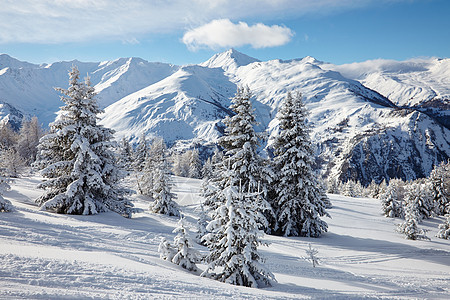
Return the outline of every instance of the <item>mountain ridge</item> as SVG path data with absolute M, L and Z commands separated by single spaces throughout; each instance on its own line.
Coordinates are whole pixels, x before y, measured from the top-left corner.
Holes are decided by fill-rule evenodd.
M 217 54 L 201 64 L 180 66 L 161 63 L 151 63 L 139 58 L 122 58 L 112 61 L 85 63 L 78 63 L 81 74 L 90 74 L 101 107 L 105 108 L 101 123 L 116 130 L 116 138 L 126 137 L 135 142 L 141 134 L 161 136 L 172 146 L 179 150 L 200 145 L 213 147 L 223 132 L 222 118 L 231 113 L 228 108 L 238 86 L 249 86 L 253 94 L 253 105 L 258 123 L 257 130 L 267 132 L 269 139 L 263 147 L 269 147 L 277 130 L 276 112 L 287 91 L 300 91 L 310 112 L 309 122 L 312 127 L 311 136 L 316 149 L 318 167 L 324 176 L 336 177 L 341 180 L 356 179 L 367 185 L 372 179 L 379 181 L 395 176 L 407 180 L 425 176 L 430 172 L 433 165 L 450 158 L 450 130 L 441 122 L 447 120 L 448 111 L 446 95 L 450 94 L 450 89 L 446 89 L 447 59 L 439 60 L 434 59 L 402 62 L 381 61 L 361 63 L 337 66 L 317 60 L 309 56 L 299 59 L 261 61 L 231 49 Z M 62 62 L 46 65 L 26 65 L 11 60 L 13 65 L 0 74 L 0 100 L 11 105 L 26 116 L 40 113 L 39 119 L 48 125 L 61 104 L 53 86 L 67 87 L 67 71 L 74 62 Z M 388 94 L 382 82 L 398 79 L 400 83 L 388 85 L 400 88 Z M 419 91 L 413 101 L 407 101 L 408 91 Z M 390 170 L 389 164 L 404 164 L 397 172 Z M 382 146 L 397 149 L 397 152 L 377 151 Z M 436 85 L 439 89 L 435 96 L 431 91 Z M 416 84 L 415 78 L 425 78 Z M 378 82 L 372 78 L 384 78 Z M 436 96 L 444 96 L 440 101 Z

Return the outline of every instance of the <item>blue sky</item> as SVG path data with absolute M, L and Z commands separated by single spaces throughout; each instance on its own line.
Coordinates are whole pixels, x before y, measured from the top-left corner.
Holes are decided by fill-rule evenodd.
M 450 0 L 243 0 L 181 0 L 159 1 L 129 0 L 2 0 L 0 12 L 0 53 L 6 53 L 18 59 L 36 63 L 47 63 L 63 60 L 99 61 L 134 56 L 148 60 L 178 64 L 199 63 L 206 60 L 214 54 L 233 47 L 246 54 L 262 60 L 299 58 L 310 55 L 320 60 L 338 64 L 356 62 L 380 58 L 402 60 L 417 57 L 450 57 Z

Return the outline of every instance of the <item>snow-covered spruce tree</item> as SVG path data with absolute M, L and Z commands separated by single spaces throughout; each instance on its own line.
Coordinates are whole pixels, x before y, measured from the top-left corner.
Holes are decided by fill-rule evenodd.
M 258 207 L 257 195 L 243 192 L 229 183 L 224 189 L 220 191 L 225 202 L 215 209 L 213 220 L 208 224 L 207 229 L 210 233 L 204 236 L 203 239 L 210 250 L 209 255 L 205 258 L 208 263 L 208 267 L 202 274 L 202 276 L 207 276 L 226 283 L 251 287 L 257 287 L 266 286 L 271 284 L 271 280 L 275 280 L 273 274 L 262 265 L 263 261 L 257 249 L 262 244 L 261 237 L 263 233 L 259 229 L 260 224 L 265 222 L 265 217 Z M 232 170 L 226 174 L 231 176 Z M 214 271 L 218 268 L 217 272 Z
M 146 152 L 144 155 L 145 160 L 141 164 L 140 170 L 137 175 L 139 189 L 141 194 L 153 197 L 154 190 L 155 186 L 155 179 L 159 173 L 158 169 L 162 166 L 164 159 L 165 152 L 167 151 L 166 146 L 163 139 L 159 138 L 155 138 L 150 145 L 146 146 Z
M 442 216 L 450 212 L 450 163 L 445 164 L 443 162 L 439 165 L 435 166 L 430 175 L 428 179 L 429 185 L 430 185 L 431 199 L 434 203 L 435 207 L 435 211 L 437 215 Z
M 38 151 L 37 147 L 39 143 L 39 139 L 43 136 L 43 130 L 40 125 L 36 116 L 29 120 L 25 120 L 22 122 L 22 126 L 19 132 L 17 143 L 17 150 L 20 155 L 23 159 L 26 165 L 30 166 L 35 160 Z
M 382 208 L 383 213 L 386 217 L 395 218 L 399 217 L 403 217 L 403 208 L 401 200 L 399 198 L 399 187 L 396 181 L 392 180 L 389 185 L 388 185 L 384 194 L 380 197 Z
M 199 252 L 193 248 L 194 245 L 189 233 L 184 224 L 184 218 L 181 218 L 178 223 L 178 227 L 173 230 L 173 233 L 178 233 L 174 238 L 173 246 L 174 246 L 176 252 L 171 261 L 175 264 L 179 265 L 184 268 L 190 271 L 198 271 L 196 264 L 201 261 Z
M 327 193 L 334 194 L 338 194 L 340 193 L 339 188 L 339 184 L 336 178 L 329 178 L 327 181 Z
M 79 70 L 74 66 L 70 72 L 70 85 L 68 89 L 56 89 L 63 94 L 61 98 L 65 105 L 61 109 L 57 118 L 50 126 L 50 132 L 40 139 L 38 158 L 35 165 L 48 180 L 38 185 L 46 191 L 36 201 L 42 210 L 52 210 L 60 213 L 89 215 L 111 210 L 130 218 L 134 205 L 123 197 L 123 190 L 118 187 L 121 172 L 115 167 L 115 157 L 112 151 L 112 138 L 113 131 L 97 124 L 97 114 L 102 112 L 99 108 L 95 99 L 94 89 L 87 78 L 85 83 L 79 82 Z
M 10 149 L 14 148 L 17 142 L 18 138 L 18 134 L 16 133 L 8 122 L 0 122 L 0 150 Z
M 447 214 L 446 216 L 446 220 L 441 224 L 439 226 L 439 230 L 436 236 L 439 238 L 444 239 L 450 239 L 450 214 Z
M 144 178 L 142 173 L 145 167 L 146 161 L 148 157 L 149 146 L 146 138 L 144 134 L 139 138 L 137 146 L 134 152 L 133 153 L 133 159 L 132 157 L 133 162 L 132 165 L 136 179 L 137 189 L 140 194 L 145 194 L 144 190 L 142 186 L 142 182 Z
M 26 166 L 26 162 L 15 148 L 6 149 L 0 150 L 0 167 L 7 176 L 15 178 L 19 177 L 23 172 Z
M 192 150 L 188 151 L 189 155 L 189 168 L 188 177 L 197 179 L 201 178 L 202 172 L 202 163 L 199 156 L 199 152 L 196 148 Z
M 165 157 L 164 152 L 155 166 L 153 180 L 152 194 L 154 201 L 150 206 L 150 211 L 156 213 L 165 214 L 171 216 L 179 216 L 180 212 L 179 208 L 177 204 L 174 200 L 177 196 L 171 192 L 170 173 L 170 166 Z
M 209 157 L 205 162 L 202 168 L 202 172 L 201 172 L 203 180 L 206 180 L 212 177 L 213 175 L 213 166 L 211 158 Z
M 264 137 L 262 134 L 256 134 L 254 127 L 256 122 L 251 102 L 251 94 L 250 90 L 247 86 L 246 88 L 238 88 L 236 95 L 232 98 L 230 108 L 235 114 L 232 116 L 228 116 L 222 121 L 226 126 L 224 135 L 219 140 L 219 144 L 224 150 L 224 157 L 221 163 L 217 165 L 219 167 L 217 184 L 219 195 L 221 195 L 220 191 L 227 186 L 233 186 L 247 192 L 259 192 L 260 209 L 269 221 L 275 219 L 269 197 L 269 193 L 272 187 L 273 179 L 275 176 L 268 161 L 260 156 L 257 150 L 259 143 Z M 260 224 L 261 228 L 268 232 L 270 228 L 266 226 L 265 222 Z M 224 203 L 226 199 L 218 199 L 220 203 Z
M 418 207 L 418 200 L 415 196 L 416 192 L 408 192 L 405 201 L 406 206 L 404 210 L 405 215 L 405 219 L 403 223 L 399 224 L 397 229 L 399 233 L 404 233 L 407 239 L 415 240 L 420 239 L 430 239 L 426 236 L 426 232 L 422 229 L 419 228 L 418 224 L 421 219 L 420 213 Z
M 408 201 L 412 201 L 410 199 L 414 199 L 417 204 L 417 208 L 419 213 L 420 220 L 425 219 L 431 218 L 433 216 L 435 209 L 435 204 L 432 200 L 430 189 L 430 185 L 426 183 L 412 182 L 408 187 L 405 197 L 409 199 Z
M 326 212 L 325 192 L 318 183 L 312 167 L 314 156 L 309 135 L 309 129 L 306 124 L 306 110 L 300 92 L 294 97 L 288 93 L 277 115 L 280 128 L 274 142 L 274 162 L 277 178 L 274 185 L 276 192 L 276 202 L 275 207 L 278 224 L 278 228 L 274 228 L 277 234 L 287 236 L 300 236 L 319 237 L 322 233 L 327 231 L 327 223 L 319 218 L 330 215 Z
M 133 169 L 133 157 L 134 155 L 133 150 L 127 138 L 123 137 L 119 145 L 117 150 L 118 160 L 118 165 L 122 168 L 127 171 L 132 171 Z
M 206 212 L 205 211 L 203 203 L 200 203 L 200 211 L 199 216 L 197 222 L 197 230 L 196 239 L 197 243 L 204 245 L 204 242 L 202 241 L 203 237 L 204 236 L 208 233 L 207 229 L 208 221 L 209 223 L 209 218 Z
M 224 170 L 223 161 L 224 157 L 223 152 L 216 148 L 214 154 L 211 158 L 211 169 L 209 175 L 204 177 L 202 184 L 202 195 L 205 200 L 203 203 L 203 206 L 208 213 L 214 210 L 219 202 L 218 198 L 219 192 L 223 183 L 222 181 L 223 177 L 222 171 Z
M 10 185 L 9 184 L 10 180 L 8 178 L 1 175 L 0 176 L 0 212 L 9 212 L 13 210 L 13 207 L 10 201 L 6 199 L 4 199 L 2 195 L 3 195 L 4 192 L 9 190 L 10 189 Z

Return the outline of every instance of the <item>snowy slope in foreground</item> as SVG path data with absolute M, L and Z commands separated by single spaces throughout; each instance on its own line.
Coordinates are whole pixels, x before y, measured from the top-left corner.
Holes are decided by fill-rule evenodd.
M 257 289 L 233 286 L 197 276 L 159 258 L 157 248 L 161 237 L 173 238 L 172 230 L 176 226 L 177 218 L 152 214 L 147 211 L 136 215 L 131 219 L 125 219 L 113 213 L 105 213 L 94 216 L 70 216 L 38 211 L 33 201 L 41 192 L 35 189 L 38 178 L 17 179 L 12 186 L 12 190 L 5 195 L 16 207 L 16 213 L 0 213 L 0 298 L 54 299 L 69 298 L 110 298 L 114 299 L 163 298 L 234 299 L 244 298 L 257 299 L 289 299 L 312 298 L 320 299 L 401 298 L 446 298 L 450 292 L 450 241 L 435 238 L 436 228 L 442 219 L 426 221 L 421 226 L 431 230 L 428 234 L 432 241 L 408 241 L 394 231 L 394 224 L 400 221 L 385 218 L 380 215 L 380 207 L 377 200 L 354 198 L 331 195 L 334 207 L 330 212 L 333 218 L 328 220 L 330 231 L 320 238 L 291 238 L 264 236 L 271 243 L 269 247 L 260 247 L 262 253 L 267 259 L 266 265 L 274 272 L 278 282 L 269 288 Z M 192 230 L 198 210 L 200 181 L 176 177 L 176 186 L 174 190 L 178 195 L 178 202 L 186 214 Z M 308 243 L 319 250 L 321 265 L 315 269 L 304 257 Z M 148 208 L 148 202 L 145 198 L 135 197 L 137 207 Z

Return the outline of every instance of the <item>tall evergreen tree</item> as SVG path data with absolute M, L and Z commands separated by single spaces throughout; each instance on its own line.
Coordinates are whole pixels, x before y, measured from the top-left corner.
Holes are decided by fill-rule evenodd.
M 405 234 L 406 238 L 411 240 L 424 239 L 430 239 L 426 236 L 426 232 L 418 226 L 419 223 L 422 218 L 420 214 L 419 208 L 419 204 L 418 189 L 420 189 L 420 185 L 413 185 L 411 190 L 408 191 L 405 200 L 406 205 L 404 210 L 405 214 L 405 221 L 398 225 L 398 232 Z
M 261 223 L 265 222 L 265 217 L 258 208 L 257 194 L 246 193 L 234 186 L 229 185 L 220 192 L 225 202 L 215 209 L 213 219 L 207 226 L 208 233 L 202 238 L 210 250 L 210 254 L 205 258 L 208 263 L 208 267 L 202 274 L 202 276 L 208 276 L 220 281 L 232 284 L 253 287 L 257 287 L 270 285 L 271 281 L 275 279 L 272 273 L 262 265 L 263 260 L 257 249 L 262 243 L 261 239 L 262 233 L 258 228 Z M 218 268 L 217 272 L 214 271 Z
M 142 185 L 146 175 L 142 173 L 146 165 L 146 162 L 148 158 L 149 146 L 145 135 L 143 135 L 139 138 L 137 146 L 133 154 L 133 166 L 138 192 L 141 194 L 145 194 L 147 193 Z
M 159 146 L 156 146 L 155 147 L 155 154 L 151 156 L 155 159 L 153 178 L 152 183 L 153 185 L 152 190 L 152 194 L 154 201 L 150 206 L 150 210 L 155 213 L 165 214 L 171 216 L 180 216 L 180 212 L 179 208 L 177 204 L 174 200 L 177 196 L 171 192 L 170 173 L 170 167 L 165 155 L 164 151 L 160 152 Z M 156 150 L 156 147 L 158 147 L 159 150 Z
M 450 212 L 450 163 L 444 164 L 443 162 L 439 165 L 434 167 L 428 179 L 430 185 L 431 193 L 431 199 L 434 203 L 435 207 L 435 211 L 437 215 L 442 216 Z
M 70 72 L 70 84 L 68 89 L 57 88 L 64 95 L 60 98 L 65 104 L 61 109 L 57 118 L 50 126 L 50 132 L 40 139 L 38 158 L 35 165 L 41 170 L 41 174 L 48 179 L 38 187 L 45 189 L 45 193 L 36 200 L 41 209 L 53 210 L 58 213 L 77 214 L 94 214 L 110 210 L 131 218 L 133 204 L 123 197 L 123 190 L 118 187 L 120 174 L 115 166 L 115 158 L 112 149 L 112 130 L 105 128 L 97 123 L 97 115 L 101 112 L 94 97 L 95 93 L 88 77 L 85 83 L 79 81 L 79 70 L 74 66 Z
M 274 230 L 278 234 L 286 236 L 304 236 L 317 237 L 326 232 L 328 227 L 326 222 L 319 217 L 329 216 L 325 209 L 327 205 L 325 192 L 318 183 L 312 169 L 313 159 L 313 152 L 309 135 L 309 130 L 306 124 L 306 117 L 307 113 L 300 92 L 294 97 L 288 93 L 277 115 L 279 122 L 279 133 L 274 142 L 274 162 L 277 178 L 274 185 L 276 193 L 275 209 L 278 223 Z
M 25 164 L 29 166 L 35 161 L 38 150 L 39 139 L 43 136 L 43 131 L 38 121 L 37 117 L 34 117 L 29 120 L 25 120 L 22 122 L 22 126 L 19 132 L 17 143 L 17 150 L 20 155 L 24 160 Z
M 274 174 L 267 161 L 260 156 L 257 151 L 259 143 L 263 136 L 255 132 L 254 126 L 257 124 L 255 118 L 251 102 L 251 93 L 248 87 L 244 88 L 239 88 L 235 96 L 231 101 L 230 109 L 235 113 L 233 116 L 227 116 L 223 121 L 226 126 L 224 135 L 219 140 L 219 144 L 224 150 L 224 156 L 221 162 L 216 165 L 219 169 L 217 173 L 218 178 L 213 181 L 216 188 L 215 191 L 216 194 L 212 196 L 219 205 L 225 203 L 221 190 L 228 186 L 239 188 L 247 192 L 260 192 L 259 196 L 260 205 L 258 209 L 266 215 L 266 219 L 273 217 L 273 212 L 270 204 L 268 201 L 270 189 L 273 182 Z M 266 222 L 259 224 L 265 230 L 267 230 Z M 212 202 L 208 198 L 206 203 Z
M 188 177 L 197 179 L 201 178 L 202 172 L 202 163 L 199 156 L 199 151 L 196 149 L 192 149 L 194 150 L 189 151 L 189 168 Z
M 127 138 L 123 137 L 119 145 L 118 150 L 118 163 L 120 167 L 127 171 L 132 171 L 133 167 L 133 159 L 134 155 L 133 150 Z
M 396 181 L 392 180 L 387 187 L 385 193 L 381 197 L 382 209 L 384 216 L 392 218 L 403 217 L 403 209 L 401 200 L 399 198 L 399 187 Z

